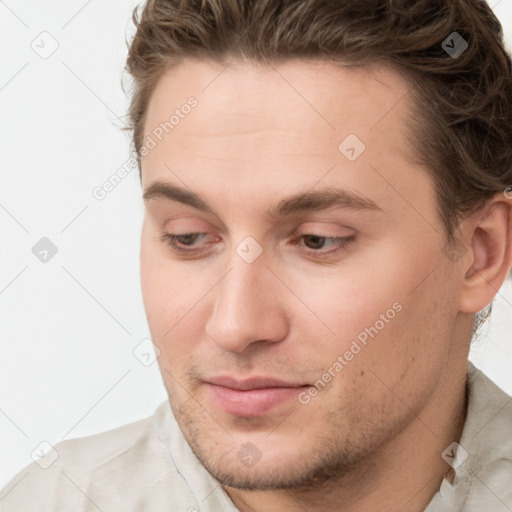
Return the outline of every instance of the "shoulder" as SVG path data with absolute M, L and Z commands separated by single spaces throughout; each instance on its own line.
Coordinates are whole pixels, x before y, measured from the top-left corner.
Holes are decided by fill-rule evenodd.
M 506 393 L 481 371 L 471 365 L 468 372 L 469 393 L 468 410 L 465 427 L 460 442 L 463 452 L 462 464 L 456 473 L 462 481 L 466 480 L 470 482 L 468 502 L 475 506 L 482 506 L 481 510 L 491 510 L 495 511 L 508 510 L 512 509 L 512 397 Z
M 462 437 L 469 443 L 485 449 L 481 454 L 483 460 L 489 461 L 498 458 L 512 458 L 512 447 L 511 442 L 512 432 L 511 428 L 512 422 L 512 397 L 506 393 L 483 372 L 469 363 L 468 368 L 468 408 L 465 428 Z M 502 442 L 501 446 L 495 446 L 500 441 Z
M 6 512 L 28 510 L 35 512 L 42 511 L 72 510 L 77 511 L 107 507 L 112 510 L 135 510 L 143 495 L 154 495 L 155 506 L 158 500 L 169 501 L 168 493 L 181 484 L 181 479 L 170 457 L 166 443 L 165 422 L 170 420 L 168 402 L 163 402 L 152 416 L 102 433 L 60 442 L 42 457 L 20 471 L 0 493 L 1 509 Z

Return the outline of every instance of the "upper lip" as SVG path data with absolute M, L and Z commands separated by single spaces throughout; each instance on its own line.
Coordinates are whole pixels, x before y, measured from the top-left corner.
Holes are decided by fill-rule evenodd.
M 269 377 L 254 377 L 243 379 L 239 379 L 229 376 L 217 376 L 206 380 L 207 383 L 242 391 L 258 389 L 281 387 L 286 388 L 292 388 L 304 386 L 303 384 L 287 382 L 277 379 Z

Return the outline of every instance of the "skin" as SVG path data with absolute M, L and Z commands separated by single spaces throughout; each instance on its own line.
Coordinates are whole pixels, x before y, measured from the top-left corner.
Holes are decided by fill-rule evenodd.
M 185 60 L 162 76 L 150 100 L 145 126 L 145 137 L 192 95 L 199 104 L 142 159 L 143 190 L 159 179 L 197 193 L 211 207 L 211 213 L 157 196 L 146 201 L 141 241 L 141 285 L 152 340 L 161 352 L 158 360 L 173 412 L 188 442 L 203 465 L 219 480 L 236 506 L 243 511 L 341 510 L 346 511 L 418 511 L 426 507 L 449 469 L 440 454 L 460 436 L 464 422 L 466 366 L 474 314 L 490 302 L 511 266 L 511 205 L 501 193 L 461 223 L 461 235 L 466 249 L 460 259 L 446 258 L 444 230 L 436 213 L 436 198 L 429 172 L 416 162 L 409 143 L 407 81 L 388 67 L 345 68 L 318 61 L 293 60 L 272 67 L 237 61 L 227 67 L 204 61 Z M 402 308 L 306 405 L 293 398 L 262 415 L 248 418 L 225 412 L 216 403 L 205 380 L 217 375 L 276 377 L 297 384 L 313 385 L 366 327 L 371 326 L 397 302 Z M 291 194 L 340 187 L 376 201 L 382 211 L 362 211 L 334 207 L 317 211 L 306 210 L 278 219 L 268 218 L 266 210 Z M 209 235 L 181 241 L 180 247 L 197 249 L 196 255 L 182 256 L 159 238 L 164 233 L 184 234 L 203 231 Z M 355 161 L 348 161 L 337 146 L 352 132 L 367 146 Z M 249 264 L 235 250 L 248 235 L 261 245 L 262 254 Z M 247 442 L 255 446 L 261 458 L 249 468 L 236 455 Z M 305 237 L 314 234 L 322 237 L 356 237 L 343 248 L 335 241 Z M 338 252 L 323 259 L 317 254 L 338 248 Z

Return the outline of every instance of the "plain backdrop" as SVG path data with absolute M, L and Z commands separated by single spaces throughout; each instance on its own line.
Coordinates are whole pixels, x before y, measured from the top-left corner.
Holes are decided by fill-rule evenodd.
M 0 146 L 0 220 L 1 224 L 0 283 L 0 487 L 32 460 L 31 455 L 43 440 L 55 446 L 60 440 L 98 433 L 150 415 L 166 396 L 156 362 L 148 366 L 146 353 L 149 332 L 144 312 L 139 279 L 139 244 L 143 210 L 138 172 L 133 166 L 124 180 L 100 201 L 92 192 L 122 166 L 128 168 L 129 134 L 119 130 L 129 102 L 120 85 L 127 51 L 125 41 L 134 34 L 130 13 L 138 2 L 132 0 L 45 2 L 0 1 Z M 491 323 L 483 329 L 481 339 L 472 349 L 471 360 L 512 395 L 512 287 L 509 281 L 498 293 Z M 504 25 L 508 47 L 512 47 L 512 0 L 494 0 L 491 4 Z

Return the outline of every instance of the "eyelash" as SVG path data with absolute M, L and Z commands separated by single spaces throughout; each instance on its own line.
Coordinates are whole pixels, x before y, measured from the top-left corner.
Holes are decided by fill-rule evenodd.
M 331 241 L 338 242 L 339 246 L 335 249 L 325 252 L 320 252 L 316 250 L 309 249 L 304 251 L 308 254 L 320 259 L 332 256 L 337 253 L 345 249 L 355 238 L 355 234 L 348 237 L 328 237 L 320 235 L 310 234 L 303 234 L 294 243 L 294 245 L 298 245 L 298 241 L 306 237 L 314 237 Z M 190 232 L 192 233 L 175 234 L 167 233 L 163 233 L 160 240 L 170 246 L 172 250 L 180 254 L 189 255 L 198 253 L 198 250 L 194 249 L 186 249 L 177 245 L 176 244 L 176 238 L 185 237 L 193 235 L 206 235 L 209 233 L 203 232 Z

